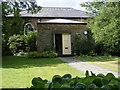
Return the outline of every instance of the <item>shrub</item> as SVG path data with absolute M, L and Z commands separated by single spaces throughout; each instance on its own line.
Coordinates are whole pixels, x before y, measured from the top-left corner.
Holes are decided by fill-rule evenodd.
M 98 54 L 93 51 L 92 51 L 87 54 L 90 56 L 96 56 Z
M 23 52 L 27 52 L 36 51 L 37 50 L 36 41 L 36 31 L 32 31 L 34 32 L 30 32 L 26 35 L 21 35 L 17 34 L 19 35 L 14 35 L 9 38 L 7 46 L 8 44 L 9 46 L 9 48 L 14 55 L 15 55 L 20 52 L 22 51 Z
M 83 54 L 87 54 L 91 51 L 92 51 L 94 47 L 93 42 L 90 41 L 86 39 L 77 39 L 76 42 L 75 41 L 73 48 L 74 46 L 74 53 L 76 53 L 76 55 L 80 55 L 80 53 Z
M 104 46 L 102 42 L 98 43 L 96 43 L 95 48 L 95 53 L 97 53 L 99 55 L 104 55 L 105 51 Z
M 45 46 L 44 51 L 52 51 L 53 49 L 52 45 L 49 45 L 49 44 Z
M 18 53 L 17 52 L 16 56 L 24 57 L 28 54 L 27 53 L 22 51 Z
M 79 55 L 82 54 L 87 55 L 89 52 L 94 51 L 95 45 L 95 41 L 92 36 L 93 34 L 89 28 L 85 29 L 87 30 L 87 35 L 83 35 L 82 33 L 77 33 L 74 35 L 73 42 L 73 50 L 75 55 Z
M 11 55 L 12 55 L 12 54 L 9 48 L 9 45 L 7 45 L 8 41 L 7 43 L 7 37 L 6 39 L 5 34 L 2 34 L 2 56 Z
M 14 35 L 10 37 L 8 41 L 9 48 L 14 55 L 17 53 L 22 52 L 20 51 L 25 51 L 26 47 L 26 44 L 23 38 L 23 35 Z
M 91 72 L 91 74 L 90 76 L 88 71 L 87 70 L 85 74 L 87 76 L 85 77 L 80 77 L 82 78 L 78 77 L 72 78 L 73 77 L 69 74 L 66 74 L 62 76 L 58 75 L 54 75 L 51 82 L 45 79 L 44 81 L 42 78 L 38 77 L 33 78 L 32 81 L 32 87 L 31 85 L 30 89 L 41 89 L 42 87 L 42 90 L 52 90 L 56 88 L 58 89 L 56 90 L 60 89 L 64 89 L 64 90 L 68 89 L 79 90 L 119 90 L 119 87 L 120 79 L 115 77 L 112 73 L 108 73 L 107 75 L 99 74 L 95 75 L 95 74 Z
M 58 54 L 52 51 L 45 51 L 41 53 L 35 51 L 33 52 L 28 52 L 25 56 L 29 58 L 41 58 L 39 57 L 48 58 L 54 58 L 58 56 Z
M 25 56 L 25 57 L 32 58 L 37 58 L 41 57 L 41 53 L 35 51 L 33 52 L 28 52 Z
M 58 54 L 52 51 L 44 51 L 42 54 L 41 52 L 42 56 L 42 57 L 47 58 L 54 58 L 58 56 Z
M 35 31 L 31 31 L 26 34 L 28 35 L 24 35 L 24 43 L 25 41 L 27 46 L 26 49 L 28 52 L 35 51 L 37 50 L 36 41 L 37 32 L 34 30 Z

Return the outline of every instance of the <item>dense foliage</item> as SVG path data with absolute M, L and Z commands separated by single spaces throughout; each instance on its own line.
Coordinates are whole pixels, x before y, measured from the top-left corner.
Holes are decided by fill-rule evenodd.
M 3 48 L 2 51 L 3 53 L 4 51 L 3 55 L 9 55 L 7 54 L 9 53 L 5 53 L 5 51 L 7 52 L 8 50 L 8 45 L 7 45 L 9 37 L 15 34 L 23 34 L 23 26 L 25 23 L 25 21 L 21 18 L 20 17 L 20 13 L 22 10 L 26 10 L 30 13 L 37 13 L 41 8 L 39 5 L 38 7 L 35 0 L 28 0 L 24 2 L 21 0 L 6 0 L 6 2 L 2 2 L 1 5 L 2 3 L 2 33 L 3 33 L 5 38 L 4 38 L 6 42 L 6 43 L 3 44 L 7 47 L 5 49 L 3 45 L 2 44 Z M 13 14 L 14 16 L 14 17 L 10 19 L 12 20 L 9 20 L 5 17 L 10 14 Z
M 36 31 L 31 31 L 33 32 L 30 32 L 26 35 L 21 35 L 17 34 L 19 35 L 14 35 L 9 38 L 8 42 L 9 48 L 14 55 L 20 52 L 25 52 L 36 51 L 37 50 L 36 47 L 36 35 L 37 35 Z
M 14 35 L 9 38 L 7 46 L 8 44 L 9 48 L 13 55 L 21 56 L 31 58 L 41 58 L 39 57 L 48 58 L 53 58 L 58 56 L 58 54 L 52 51 L 50 50 L 52 49 L 49 49 L 48 45 L 47 48 L 45 48 L 44 52 L 41 53 L 37 52 L 36 39 L 37 32 L 35 31 L 31 31 L 29 32 L 25 35 L 21 35 L 17 34 L 19 35 Z
M 10 50 L 8 45 L 7 44 L 6 37 L 5 39 L 5 34 L 2 34 L 2 53 L 3 57 L 5 55 L 12 55 L 12 54 Z
M 35 30 L 33 31 L 28 32 L 26 35 L 22 35 L 24 36 L 24 40 L 26 43 L 27 44 L 26 51 L 30 52 L 31 51 L 36 51 L 37 50 L 36 41 L 37 31 Z
M 23 36 L 19 35 L 14 35 L 10 37 L 8 41 L 8 44 L 10 49 L 13 54 L 15 54 L 21 51 L 25 51 L 26 47 L 26 44 L 23 38 Z
M 42 54 L 41 57 L 48 58 L 46 57 L 50 58 L 54 58 L 58 56 L 58 54 L 52 51 L 45 51 L 40 54 Z
M 82 38 L 82 35 L 81 34 L 79 35 L 76 34 L 74 38 L 74 42 L 73 47 L 74 53 L 75 55 L 79 55 L 82 54 L 87 55 L 94 50 L 94 47 L 95 43 L 92 37 L 91 36 L 90 32 L 88 29 L 89 35 L 88 33 L 87 38 Z
M 30 13 L 37 13 L 41 8 L 39 5 L 38 7 L 35 0 L 29 0 L 25 2 L 24 2 L 20 0 L 10 0 L 12 1 L 2 2 L 2 12 L 3 26 L 2 32 L 5 34 L 9 34 L 7 36 L 20 33 L 23 28 L 22 28 L 24 23 L 23 19 L 20 18 L 20 13 L 22 10 L 26 10 Z M 7 20 L 6 15 L 10 15 L 8 14 L 13 14 L 14 16 L 14 18 L 10 21 L 12 21 L 11 25 Z
M 108 73 L 107 75 L 101 74 L 99 74 L 95 75 L 95 74 L 91 72 L 91 74 L 90 76 L 88 71 L 86 71 L 85 75 L 87 76 L 85 77 L 80 77 L 82 78 L 78 77 L 72 78 L 73 77 L 69 74 L 66 74 L 62 76 L 58 75 L 54 75 L 52 79 L 52 81 L 44 80 L 42 78 L 38 77 L 33 78 L 32 81 L 32 86 L 30 88 L 31 90 L 34 89 L 45 90 L 43 89 L 48 90 L 56 90 L 60 89 L 60 90 L 62 89 L 67 90 L 65 89 L 80 90 L 97 90 L 95 89 L 100 90 L 117 90 L 119 89 L 120 79 L 115 77 L 112 73 Z
M 17 53 L 17 56 L 25 57 L 30 58 L 54 58 L 58 56 L 58 54 L 52 51 L 45 51 L 41 53 L 37 52 L 38 51 L 35 51 L 31 52 L 21 52 Z
M 88 26 L 91 30 L 96 43 L 96 52 L 100 54 L 108 53 L 109 54 L 114 55 L 118 55 L 119 57 L 120 47 L 120 30 L 119 26 L 120 22 L 119 19 L 120 19 L 118 11 L 119 11 L 119 6 L 120 2 L 107 2 L 104 1 L 100 2 L 87 2 L 83 4 L 80 4 L 84 7 L 86 7 L 86 8 L 89 12 L 93 14 L 93 18 L 91 19 L 90 20 L 90 25 Z

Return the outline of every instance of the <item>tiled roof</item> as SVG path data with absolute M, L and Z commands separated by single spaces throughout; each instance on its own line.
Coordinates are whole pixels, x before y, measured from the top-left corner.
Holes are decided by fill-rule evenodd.
M 88 15 L 83 11 L 71 8 L 61 7 L 43 7 L 39 12 L 35 14 L 27 13 L 27 11 L 23 11 L 19 14 L 21 14 L 21 17 L 67 17 L 70 18 L 68 17 L 75 18 L 87 18 L 91 17 Z M 13 17 L 13 15 L 8 15 L 8 17 Z

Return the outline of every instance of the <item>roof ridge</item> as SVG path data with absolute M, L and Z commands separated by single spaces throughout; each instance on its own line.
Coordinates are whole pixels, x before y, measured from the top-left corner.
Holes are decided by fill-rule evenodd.
M 67 9 L 71 9 L 79 11 L 86 12 L 86 11 L 81 10 L 73 8 L 74 7 L 43 7 L 40 9 L 45 8 L 55 8 L 62 9 L 60 8 Z
M 71 8 L 74 9 L 71 7 L 58 7 L 54 6 L 56 7 L 52 6 L 54 7 L 41 7 L 44 8 Z

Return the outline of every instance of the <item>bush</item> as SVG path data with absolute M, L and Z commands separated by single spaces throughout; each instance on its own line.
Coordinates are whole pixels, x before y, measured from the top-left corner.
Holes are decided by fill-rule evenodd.
M 41 53 L 35 51 L 33 52 L 28 52 L 25 56 L 25 57 L 32 58 L 41 58 L 39 57 L 43 58 L 41 57 L 46 58 L 54 58 L 58 56 L 58 54 L 52 51 L 45 51 Z
M 34 31 L 31 31 L 26 34 L 28 35 L 24 35 L 24 42 L 26 42 L 27 47 L 26 48 L 27 52 L 36 51 L 37 51 L 36 40 L 37 33 L 34 29 Z
M 9 48 L 9 45 L 6 44 L 8 43 L 6 38 L 4 33 L 3 35 L 2 33 L 2 56 L 12 55 L 12 54 Z
M 14 35 L 10 37 L 8 41 L 9 48 L 14 55 L 17 53 L 21 52 L 22 51 L 26 51 L 26 44 L 23 38 L 23 35 Z
M 41 57 L 41 53 L 35 51 L 33 52 L 28 52 L 25 56 L 25 57 L 32 58 L 40 58 Z
M 16 53 L 16 56 L 24 57 L 28 54 L 26 52 L 20 51 L 22 52 Z
M 82 78 L 78 77 L 72 78 L 73 77 L 69 74 L 66 74 L 62 76 L 58 75 L 54 75 L 51 82 L 45 79 L 44 81 L 42 78 L 38 77 L 32 79 L 32 87 L 31 85 L 30 89 L 41 89 L 42 87 L 42 90 L 52 90 L 56 88 L 58 90 L 58 89 L 62 89 L 67 90 L 65 89 L 81 90 L 119 90 L 119 87 L 120 79 L 115 77 L 112 73 L 108 73 L 106 76 L 102 74 L 99 74 L 95 75 L 95 74 L 91 72 L 91 74 L 90 76 L 88 71 L 86 71 L 85 75 L 87 76 L 85 77 L 80 77 Z
M 17 34 L 19 35 L 14 35 L 9 38 L 8 42 L 7 46 L 8 44 L 10 51 L 11 49 L 12 54 L 16 55 L 18 53 L 22 51 L 23 52 L 27 52 L 36 51 L 37 50 L 36 41 L 36 31 L 32 31 L 34 32 L 30 32 L 26 35 L 21 35 Z
M 41 52 L 42 56 L 42 57 L 47 58 L 54 58 L 58 56 L 58 54 L 52 51 L 44 51 L 42 54 Z
M 88 56 L 98 56 L 96 55 L 98 54 L 93 51 L 92 51 L 88 53 Z
M 80 55 L 80 53 L 82 54 L 86 54 L 85 55 L 92 51 L 94 47 L 94 46 L 93 42 L 90 41 L 86 39 L 77 39 L 76 42 L 75 41 L 73 48 L 74 46 L 74 52 L 76 55 Z
M 44 51 L 52 51 L 53 50 L 53 46 L 48 44 L 48 45 L 45 46 Z

